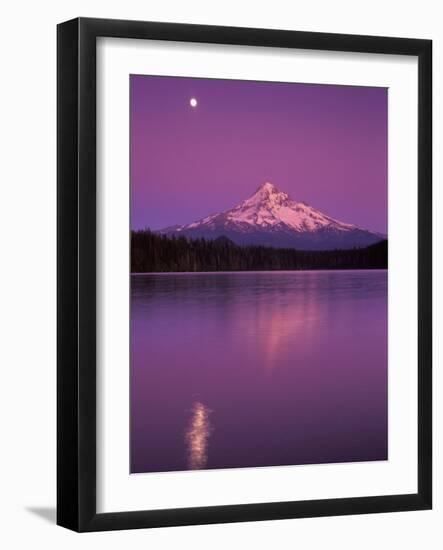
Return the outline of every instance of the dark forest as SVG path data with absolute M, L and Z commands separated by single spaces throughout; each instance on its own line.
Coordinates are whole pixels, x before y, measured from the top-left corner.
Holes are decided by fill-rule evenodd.
M 321 251 L 303 251 L 291 249 L 282 249 L 260 246 L 238 246 L 229 239 L 222 237 L 215 240 L 207 240 L 203 239 L 189 240 L 183 237 L 178 238 L 157 234 L 149 230 L 131 232 L 131 273 L 158 272 L 204 272 L 219 271 L 274 270 L 383 269 L 387 268 L 387 241 L 385 240 L 365 248 L 345 250 Z

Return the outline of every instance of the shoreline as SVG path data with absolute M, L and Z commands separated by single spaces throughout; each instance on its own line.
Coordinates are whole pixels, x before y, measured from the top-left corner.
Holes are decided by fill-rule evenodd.
M 271 270 L 267 269 L 259 270 L 223 270 L 215 271 L 217 270 L 209 271 L 174 271 L 152 272 L 131 272 L 130 276 L 162 275 L 187 275 L 230 274 L 261 273 L 265 274 L 276 273 L 295 273 L 318 272 L 374 272 L 387 272 L 389 268 L 377 268 L 351 269 L 353 268 L 345 269 L 324 269 L 318 268 L 320 269 L 278 270 Z

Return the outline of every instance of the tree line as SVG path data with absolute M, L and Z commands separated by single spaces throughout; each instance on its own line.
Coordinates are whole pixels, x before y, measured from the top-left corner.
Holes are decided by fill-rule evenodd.
M 154 272 L 181 272 L 267 270 L 350 269 L 387 269 L 387 239 L 368 247 L 345 250 L 315 251 L 307 251 L 259 246 L 239 246 L 223 236 L 215 240 L 200 239 L 189 240 L 184 237 L 167 236 L 155 233 L 149 230 L 131 231 L 131 273 Z

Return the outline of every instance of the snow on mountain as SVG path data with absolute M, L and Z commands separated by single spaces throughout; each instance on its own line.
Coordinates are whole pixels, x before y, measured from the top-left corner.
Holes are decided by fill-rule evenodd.
M 213 214 L 189 224 L 165 228 L 159 232 L 169 235 L 181 235 L 191 238 L 202 238 L 213 239 L 224 236 L 239 244 L 253 244 L 283 248 L 287 247 L 314 250 L 367 246 L 384 238 L 384 236 L 335 219 L 324 214 L 303 202 L 297 202 L 270 182 L 261 185 L 253 195 L 228 211 Z

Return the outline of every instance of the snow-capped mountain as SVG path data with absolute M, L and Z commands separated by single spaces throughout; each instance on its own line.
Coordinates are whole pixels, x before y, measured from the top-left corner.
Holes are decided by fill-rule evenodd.
M 303 202 L 296 202 L 287 193 L 280 191 L 273 183 L 266 182 L 260 186 L 253 195 L 228 211 L 211 215 L 190 224 L 165 228 L 159 232 L 168 235 L 184 236 L 191 239 L 198 238 L 215 239 L 221 237 L 227 237 L 235 243 L 241 245 L 249 244 L 271 246 L 281 248 L 295 248 L 305 250 L 327 250 L 339 248 L 350 248 L 367 246 L 383 239 L 384 235 L 368 231 L 352 224 L 344 223 L 322 213 Z

